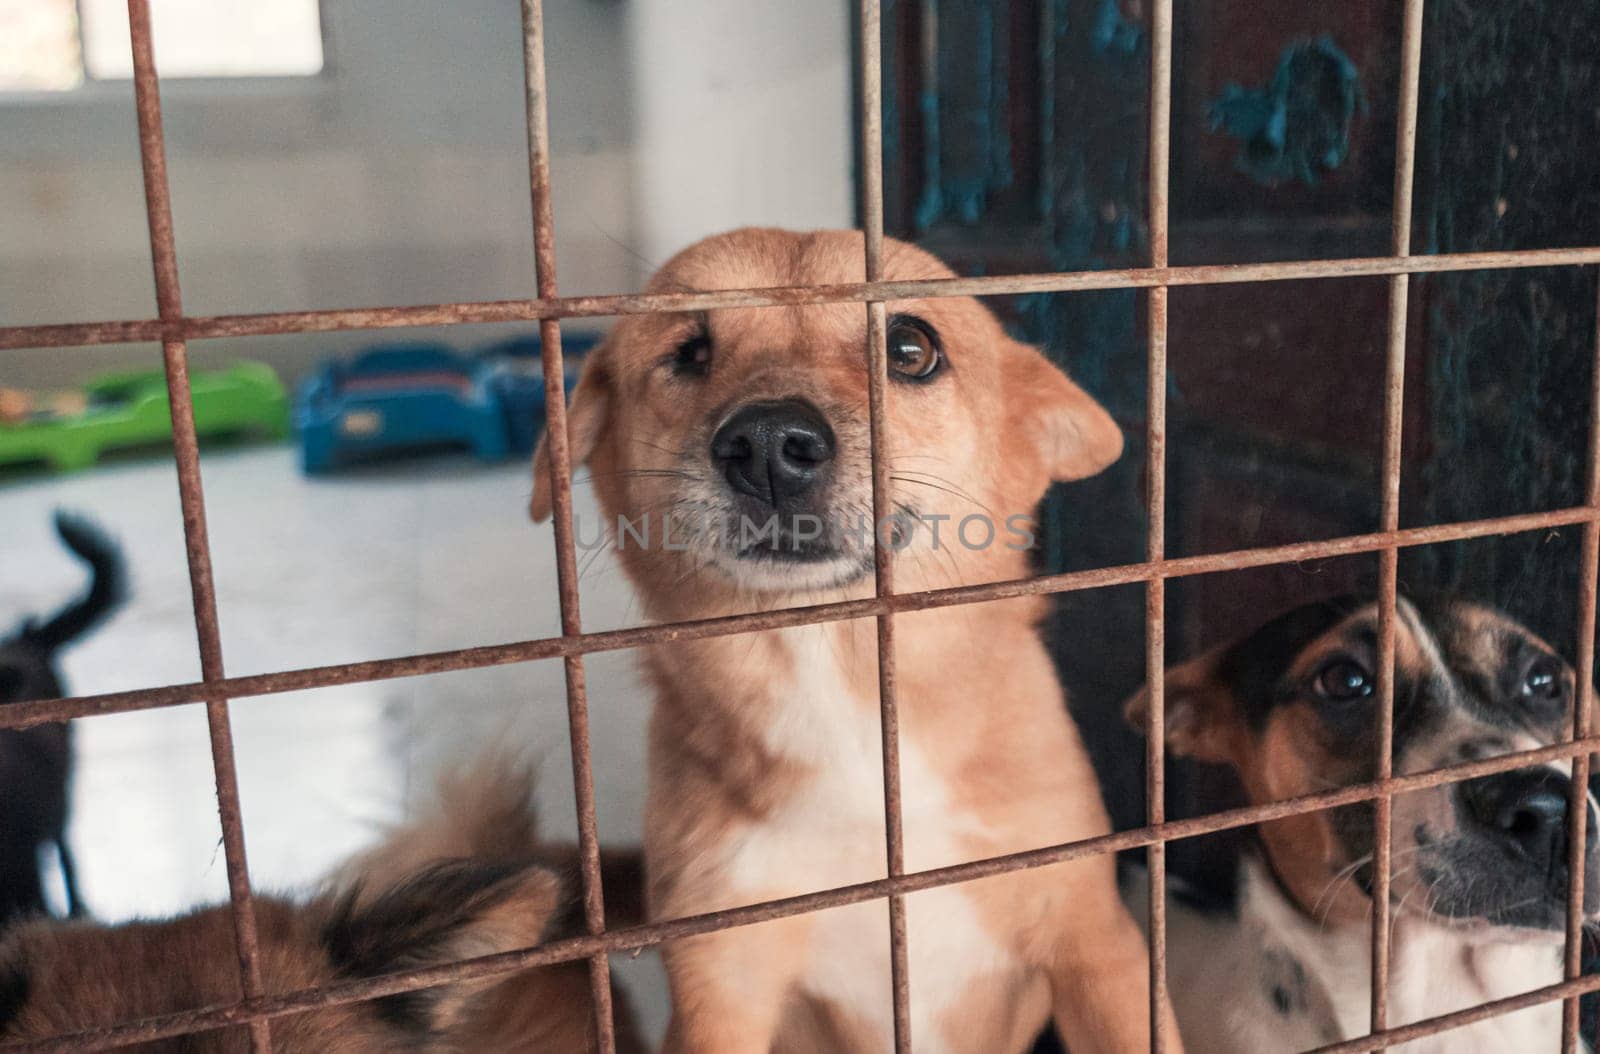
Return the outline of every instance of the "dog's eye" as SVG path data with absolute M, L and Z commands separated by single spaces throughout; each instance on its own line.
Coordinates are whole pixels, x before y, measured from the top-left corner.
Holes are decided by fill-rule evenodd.
M 1555 659 L 1548 657 L 1542 657 L 1534 662 L 1526 673 L 1521 689 L 1524 698 L 1535 700 L 1553 700 L 1559 698 L 1564 692 L 1560 666 Z
M 1313 682 L 1316 692 L 1324 698 L 1333 701 L 1349 701 L 1371 696 L 1375 690 L 1375 682 L 1371 675 L 1362 665 L 1348 658 L 1341 658 L 1328 662 L 1317 674 Z
M 703 376 L 709 371 L 711 359 L 711 343 L 709 335 L 702 329 L 686 339 L 676 348 L 672 362 L 673 371 L 679 375 L 694 376 Z
M 908 317 L 898 316 L 890 322 L 887 341 L 887 354 L 888 366 L 893 373 L 908 380 L 925 381 L 935 375 L 943 364 L 944 358 L 937 336 L 924 322 Z

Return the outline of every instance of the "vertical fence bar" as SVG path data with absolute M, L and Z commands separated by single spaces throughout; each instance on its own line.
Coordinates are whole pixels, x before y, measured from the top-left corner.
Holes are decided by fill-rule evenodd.
M 1151 32 L 1148 190 L 1148 218 L 1151 267 L 1168 267 L 1171 60 L 1172 56 L 1172 0 L 1155 0 L 1151 13 Z M 1147 558 L 1154 563 L 1165 558 L 1165 541 L 1168 287 L 1160 284 L 1147 290 Z M 1146 799 L 1148 824 L 1165 822 L 1164 736 L 1165 578 L 1157 576 L 1146 583 L 1146 679 L 1149 695 L 1146 735 Z M 1163 1024 L 1168 997 L 1166 967 L 1166 844 L 1158 840 L 1146 849 L 1149 874 L 1149 1003 L 1151 1051 L 1162 1054 L 1168 1043 Z
M 1566 980 L 1577 980 L 1582 971 L 1588 795 L 1591 756 L 1583 753 L 1572 760 L 1572 781 L 1568 807 L 1569 837 L 1569 880 L 1564 971 Z M 1592 519 L 1583 524 L 1579 584 L 1579 622 L 1576 652 L 1576 692 L 1572 728 L 1574 741 L 1590 735 L 1595 651 L 1597 577 L 1600 573 L 1600 521 Z M 1594 352 L 1591 362 L 1591 412 L 1585 501 L 1590 509 L 1600 513 L 1600 282 L 1597 282 Z M 1576 996 L 1563 1001 L 1562 1054 L 1577 1054 L 1579 1047 L 1580 1002 Z
M 163 355 L 194 617 L 203 680 L 208 683 L 225 679 L 199 457 L 185 343 L 182 339 L 163 339 Z M 148 0 L 128 0 L 134 88 L 152 264 L 159 319 L 165 324 L 181 320 L 182 309 L 158 82 L 153 52 L 153 34 Z M 247 1001 L 262 996 L 257 927 L 247 862 L 231 724 L 227 699 L 209 697 L 205 704 L 231 906 L 241 990 Z M 249 1026 L 252 1048 L 260 1054 L 271 1050 L 269 1021 L 257 1018 Z
M 567 430 L 563 358 L 559 322 L 553 318 L 541 320 L 541 358 L 546 390 L 546 436 L 549 455 L 560 614 L 563 636 L 581 635 L 580 596 L 573 532 L 570 455 Z M 558 296 L 549 155 L 548 104 L 542 0 L 522 0 L 526 116 L 537 294 L 542 300 Z M 563 658 L 566 689 L 572 766 L 577 813 L 585 925 L 590 935 L 604 933 L 605 925 L 584 662 L 580 654 L 568 655 Z M 602 1054 L 615 1054 L 615 1038 L 608 956 L 599 951 L 588 959 L 598 1047 Z
M 1405 0 L 1391 241 L 1393 256 L 1409 257 L 1424 0 Z M 1382 458 L 1381 531 L 1398 530 L 1409 280 L 1409 274 L 1392 275 L 1390 284 Z M 1392 796 L 1387 792 L 1374 801 L 1370 1027 L 1374 1033 L 1386 1028 L 1391 929 L 1390 916 Z M 1391 546 L 1380 552 L 1378 595 L 1379 609 L 1377 779 L 1389 779 L 1392 774 L 1398 548 Z
M 860 0 L 859 16 L 861 109 L 860 178 L 866 281 L 880 281 L 883 276 L 883 242 L 881 14 L 879 0 Z M 892 552 L 882 536 L 892 517 L 888 458 L 884 448 L 889 433 L 885 421 L 885 396 L 887 384 L 886 311 L 883 301 L 868 301 L 866 342 L 869 398 L 869 429 L 872 470 L 875 587 L 878 597 L 893 593 Z M 887 869 L 891 878 L 904 874 L 904 863 L 893 615 L 883 614 L 876 617 Z M 906 911 L 902 894 L 888 897 L 895 1050 L 900 1054 L 909 1054 L 911 1047 Z

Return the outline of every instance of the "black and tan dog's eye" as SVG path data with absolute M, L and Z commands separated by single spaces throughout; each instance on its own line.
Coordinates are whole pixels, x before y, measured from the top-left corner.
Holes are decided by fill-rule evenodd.
M 1553 700 L 1559 698 L 1564 692 L 1560 665 L 1554 658 L 1544 657 L 1535 661 L 1529 668 L 1525 675 L 1521 690 L 1523 697 L 1533 700 Z
M 1333 701 L 1348 701 L 1369 697 L 1375 692 L 1375 681 L 1371 674 L 1360 664 L 1349 658 L 1341 658 L 1330 661 L 1316 675 L 1313 682 L 1316 692 L 1324 698 Z
M 673 372 L 681 376 L 705 376 L 709 371 L 711 362 L 712 350 L 709 334 L 703 330 L 699 330 L 679 344 L 672 359 Z
M 944 357 L 937 335 L 925 322 L 908 316 L 897 316 L 890 321 L 887 342 L 887 356 L 889 369 L 898 376 L 908 380 L 927 381 L 943 367 Z

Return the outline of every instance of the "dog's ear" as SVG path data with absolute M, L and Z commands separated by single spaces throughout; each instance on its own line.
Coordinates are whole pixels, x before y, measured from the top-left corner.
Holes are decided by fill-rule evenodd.
M 1217 763 L 1236 763 L 1235 739 L 1239 725 L 1239 711 L 1233 691 L 1221 674 L 1226 650 L 1218 649 L 1185 663 L 1168 668 L 1164 677 L 1164 722 L 1166 745 L 1173 755 Z M 1124 705 L 1124 714 L 1129 723 L 1142 734 L 1146 733 L 1150 701 L 1149 686 L 1144 684 Z
M 395 971 L 427 967 L 534 946 L 542 940 L 562 905 L 563 885 L 553 873 L 541 868 L 516 868 L 458 860 L 435 864 L 373 896 L 356 887 L 330 904 L 320 930 L 322 944 L 335 968 L 346 978 L 362 978 Z M 459 1025 L 470 999 L 506 978 L 502 973 L 385 997 L 375 1002 L 380 1014 L 392 1025 L 419 1036 L 444 1033 Z
M 583 371 L 566 408 L 570 464 L 572 468 L 585 464 L 591 456 L 608 421 L 612 400 L 612 381 L 608 340 L 587 355 Z M 541 523 L 550 517 L 553 507 L 551 456 L 547 429 L 540 439 L 534 454 L 534 486 L 530 506 L 531 518 Z
M 1087 478 L 1105 470 L 1121 456 L 1124 442 L 1122 432 L 1108 412 L 1092 397 L 1035 349 L 1017 342 L 1010 350 L 1011 406 L 1020 409 L 1019 421 L 1025 434 L 1035 438 L 1051 480 L 1069 481 Z

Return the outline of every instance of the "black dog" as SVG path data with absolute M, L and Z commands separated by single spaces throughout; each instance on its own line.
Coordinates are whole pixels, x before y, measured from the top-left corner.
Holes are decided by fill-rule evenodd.
M 21 730 L 0 728 L 0 925 L 16 917 L 46 911 L 43 888 L 44 851 L 53 848 L 59 863 L 71 913 L 82 912 L 65 835 L 72 764 L 71 727 L 63 722 Z M 11 636 L 0 641 L 0 704 L 59 697 L 65 694 L 57 663 L 59 650 L 85 633 L 123 602 L 126 578 L 120 549 L 96 527 L 80 518 L 58 511 L 54 525 L 63 542 L 89 567 L 92 577 L 88 593 L 44 622 L 28 619 Z

